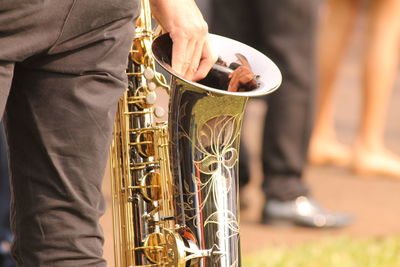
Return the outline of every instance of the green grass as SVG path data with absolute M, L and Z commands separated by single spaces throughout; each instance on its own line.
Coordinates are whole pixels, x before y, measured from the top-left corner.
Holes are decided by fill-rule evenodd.
M 360 239 L 340 237 L 340 238 L 308 243 L 291 247 L 269 247 L 260 252 L 245 256 L 242 262 L 242 267 L 400 267 L 400 236 L 394 237 L 368 239 Z

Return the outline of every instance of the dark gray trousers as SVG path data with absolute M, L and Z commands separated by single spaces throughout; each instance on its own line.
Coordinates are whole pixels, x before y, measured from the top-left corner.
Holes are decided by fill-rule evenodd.
M 8 169 L 7 151 L 5 134 L 2 121 L 0 123 L 0 242 L 5 241 L 11 240 L 11 234 L 9 222 L 10 204 L 9 176 Z M 0 267 L 1 265 L 1 259 L 0 261 Z
M 283 200 L 289 200 L 308 193 L 308 189 L 301 179 L 307 157 L 307 151 L 312 125 L 312 119 L 315 75 L 314 68 L 314 39 L 317 5 L 317 0 L 250 0 L 246 1 L 238 0 L 214 0 L 212 31 L 246 43 L 256 48 L 271 58 L 279 67 L 283 76 L 283 82 L 280 88 L 265 99 L 268 104 L 268 111 L 265 120 L 262 150 L 262 158 L 264 173 L 264 191 L 268 197 Z M 240 159 L 241 179 L 249 176 L 246 163 L 247 157 L 241 155 Z M 241 152 L 245 151 L 241 147 Z
M 105 209 L 101 190 L 101 183 L 105 168 L 117 101 L 126 87 L 125 71 L 128 51 L 133 38 L 134 20 L 139 10 L 139 0 L 1 0 L 0 8 L 0 117 L 5 112 L 9 145 L 12 182 L 12 225 L 15 236 L 12 253 L 21 267 L 106 266 L 102 256 L 103 234 L 98 222 Z

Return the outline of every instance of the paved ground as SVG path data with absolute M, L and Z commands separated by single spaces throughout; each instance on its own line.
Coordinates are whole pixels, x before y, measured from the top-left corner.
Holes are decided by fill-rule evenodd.
M 340 235 L 360 237 L 400 235 L 400 210 L 398 206 L 400 202 L 400 180 L 393 180 L 382 177 L 357 177 L 346 169 L 327 167 L 309 167 L 304 178 L 310 186 L 316 199 L 320 201 L 323 206 L 332 210 L 349 213 L 355 215 L 355 222 L 350 226 L 342 229 L 332 230 L 316 230 L 299 227 L 287 226 L 266 226 L 258 224 L 260 209 L 263 201 L 263 197 L 259 190 L 261 179 L 260 162 L 258 161 L 260 128 L 258 126 L 266 109 L 261 102 L 252 102 L 248 107 L 247 116 L 251 116 L 252 121 L 245 121 L 244 130 L 244 136 L 249 146 L 253 160 L 251 182 L 244 192 L 243 196 L 249 205 L 249 209 L 242 212 L 241 221 L 242 250 L 245 255 L 269 245 L 280 244 L 294 244 L 306 241 L 334 237 Z M 341 77 L 338 82 L 337 109 L 337 125 L 339 139 L 346 143 L 351 144 L 357 127 L 357 120 L 359 112 L 360 96 L 358 79 L 359 75 L 358 66 L 360 39 L 358 34 L 341 73 Z M 386 143 L 389 148 L 400 154 L 400 78 L 395 88 L 389 109 L 387 122 Z M 106 237 L 105 255 L 108 259 L 112 259 L 112 227 L 110 211 L 108 210 L 102 221 Z M 107 184 L 105 190 L 108 200 L 110 200 Z

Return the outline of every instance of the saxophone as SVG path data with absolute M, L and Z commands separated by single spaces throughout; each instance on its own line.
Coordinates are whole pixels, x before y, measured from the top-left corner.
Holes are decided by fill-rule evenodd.
M 165 34 L 153 40 L 150 8 L 148 0 L 142 0 L 141 15 L 136 26 L 136 33 L 130 54 L 127 71 L 128 81 L 128 88 L 119 101 L 110 156 L 113 211 L 115 267 L 149 266 L 170 267 L 206 266 L 227 267 L 240 266 L 239 210 L 238 199 L 238 177 L 237 172 L 241 124 L 245 105 L 249 97 L 267 94 L 279 87 L 281 78 L 278 68 L 266 57 L 257 51 L 241 43 L 216 35 L 212 35 L 213 42 L 219 46 L 217 52 L 229 59 L 235 53 L 227 53 L 227 46 L 250 57 L 249 61 L 256 66 L 255 71 L 262 76 L 259 80 L 260 86 L 255 90 L 247 92 L 229 92 L 185 80 L 173 74 L 169 86 L 163 75 L 156 71 L 155 60 L 168 72 L 171 58 L 171 41 Z M 168 122 L 155 122 L 155 118 L 163 115 L 162 109 L 155 107 L 157 87 L 168 91 L 170 97 Z

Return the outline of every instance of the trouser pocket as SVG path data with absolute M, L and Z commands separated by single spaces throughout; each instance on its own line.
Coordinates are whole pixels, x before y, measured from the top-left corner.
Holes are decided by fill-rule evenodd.
M 140 1 L 138 0 L 75 0 L 73 7 L 65 23 L 59 38 L 51 51 L 56 52 L 56 46 L 76 38 L 78 38 L 82 35 L 87 33 L 101 31 L 105 26 L 118 21 L 132 21 L 132 27 L 134 27 L 133 23 L 140 13 Z

